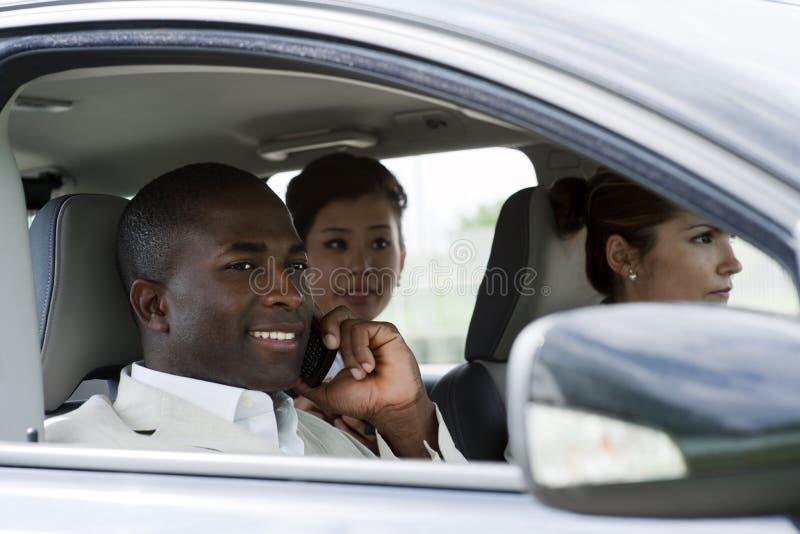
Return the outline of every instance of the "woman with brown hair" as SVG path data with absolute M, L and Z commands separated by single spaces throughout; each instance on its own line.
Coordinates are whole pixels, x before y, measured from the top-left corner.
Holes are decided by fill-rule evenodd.
M 601 169 L 588 180 L 577 178 L 563 178 L 553 184 L 549 195 L 561 236 L 569 236 L 586 226 L 586 270 L 589 281 L 597 291 L 606 296 L 605 302 L 662 301 L 666 300 L 727 302 L 733 287 L 731 277 L 743 269 L 731 246 L 732 235 L 610 170 Z

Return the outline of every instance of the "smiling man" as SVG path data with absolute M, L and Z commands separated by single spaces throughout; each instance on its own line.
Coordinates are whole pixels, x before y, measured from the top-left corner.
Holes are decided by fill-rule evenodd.
M 304 290 L 303 273 L 307 265 L 305 249 L 293 227 L 287 209 L 269 187 L 252 174 L 225 165 L 206 163 L 183 167 L 157 178 L 134 196 L 121 217 L 117 242 L 120 271 L 140 330 L 144 359 L 123 370 L 116 401 L 96 395 L 75 411 L 46 421 L 46 440 L 116 447 L 358 457 L 369 457 L 373 454 L 355 439 L 312 415 L 295 411 L 285 390 L 293 386 L 326 410 L 370 421 L 377 429 L 380 455 L 463 461 L 436 408 L 426 394 L 414 357 L 393 325 L 359 320 L 343 306 L 320 318 L 325 344 L 341 352 L 346 368 L 331 381 L 312 389 L 298 379 L 315 304 Z

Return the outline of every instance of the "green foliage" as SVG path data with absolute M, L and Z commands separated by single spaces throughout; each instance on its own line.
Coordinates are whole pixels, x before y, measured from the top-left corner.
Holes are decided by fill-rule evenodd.
M 500 200 L 493 203 L 480 205 L 473 214 L 461 216 L 461 229 L 474 228 L 481 228 L 485 227 L 494 228 L 504 200 Z

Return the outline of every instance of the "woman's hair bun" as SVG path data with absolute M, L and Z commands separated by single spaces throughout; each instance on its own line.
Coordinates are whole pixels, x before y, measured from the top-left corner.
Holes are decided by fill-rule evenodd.
M 554 214 L 557 232 L 562 237 L 567 237 L 578 231 L 586 224 L 587 216 L 587 203 L 588 185 L 585 179 L 574 177 L 566 177 L 558 180 L 550 186 L 549 197 Z

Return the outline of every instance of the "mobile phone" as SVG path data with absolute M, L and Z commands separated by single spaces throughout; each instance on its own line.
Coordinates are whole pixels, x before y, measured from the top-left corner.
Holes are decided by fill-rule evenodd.
M 306 384 L 311 387 L 316 387 L 321 384 L 331 367 L 338 351 L 329 349 L 324 344 L 322 338 L 322 331 L 317 321 L 313 320 L 310 326 L 308 342 L 301 368 L 301 376 Z

